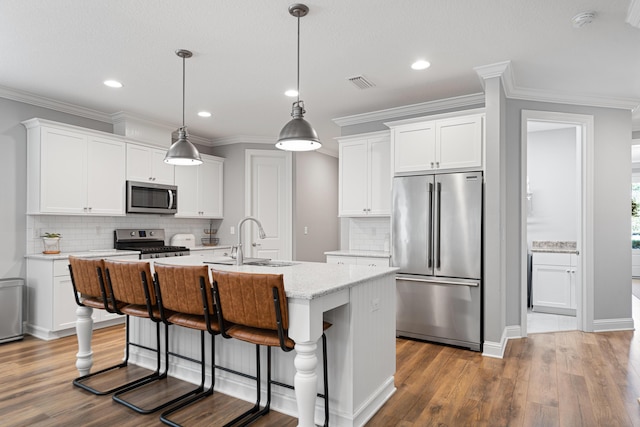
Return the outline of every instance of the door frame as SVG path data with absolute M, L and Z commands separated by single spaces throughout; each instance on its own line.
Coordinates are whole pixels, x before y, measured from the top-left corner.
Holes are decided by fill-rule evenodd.
M 245 216 L 251 216 L 253 209 L 253 170 L 252 166 L 254 157 L 277 157 L 285 159 L 285 169 L 286 193 L 284 198 L 280 202 L 281 212 L 284 212 L 286 216 L 285 220 L 289 227 L 284 228 L 288 235 L 284 240 L 286 244 L 283 250 L 284 254 L 283 259 L 291 260 L 293 255 L 293 185 L 292 176 L 293 166 L 292 153 L 278 150 L 245 149 Z M 246 233 L 243 237 L 243 247 L 253 250 L 249 244 L 253 231 L 253 223 L 250 222 L 251 231 Z M 246 253 L 245 256 L 250 256 Z
M 521 336 L 527 337 L 527 200 L 526 196 L 528 132 L 527 125 L 528 121 L 541 121 L 571 124 L 577 126 L 579 142 L 578 146 L 579 166 L 581 178 L 580 227 L 577 238 L 577 248 L 580 255 L 578 259 L 579 269 L 580 288 L 576 289 L 578 301 L 576 313 L 578 329 L 587 332 L 593 332 L 594 310 L 594 249 L 593 245 L 594 215 L 594 117 L 590 115 L 531 110 L 521 110 L 521 146 L 520 185 L 521 203 L 520 207 L 521 255 Z

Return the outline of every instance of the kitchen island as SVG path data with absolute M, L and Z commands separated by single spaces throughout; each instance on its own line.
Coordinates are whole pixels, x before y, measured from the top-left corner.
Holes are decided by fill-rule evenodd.
M 309 427 L 323 422 L 323 402 L 315 396 L 322 386 L 317 370 L 321 367 L 321 346 L 316 345 L 321 336 L 323 319 L 333 325 L 326 331 L 327 343 L 331 426 L 362 426 L 395 391 L 394 381 L 395 367 L 395 268 L 296 262 L 290 266 L 241 266 L 214 264 L 222 258 L 211 256 L 189 256 L 154 260 L 158 263 L 177 265 L 200 265 L 206 261 L 214 269 L 230 271 L 283 274 L 289 310 L 289 335 L 296 343 L 294 352 L 274 351 L 274 379 L 295 385 L 295 395 L 291 390 L 274 387 L 271 407 L 276 410 L 299 418 L 299 426 Z M 216 336 L 216 364 L 252 374 L 255 370 L 254 352 L 251 345 L 235 340 L 228 340 Z M 216 371 L 216 390 L 249 401 L 255 398 L 254 384 L 225 372 Z M 199 341 L 197 332 L 174 326 L 170 332 L 170 348 L 197 358 Z M 152 345 L 155 326 L 149 320 L 132 318 L 130 324 L 132 341 Z M 197 371 L 186 362 L 170 360 L 170 375 L 195 383 L 199 380 Z M 154 357 L 145 350 L 132 348 L 130 362 L 153 369 Z M 81 317 L 87 316 L 87 310 L 78 310 L 79 324 L 84 321 Z M 78 332 L 79 346 L 90 337 L 81 337 L 81 327 Z

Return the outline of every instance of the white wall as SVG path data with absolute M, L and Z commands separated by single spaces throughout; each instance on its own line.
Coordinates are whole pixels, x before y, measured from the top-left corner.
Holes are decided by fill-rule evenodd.
M 527 214 L 527 233 L 529 248 L 532 241 L 550 240 L 563 241 L 577 241 L 578 189 L 577 174 L 576 127 L 560 129 L 532 132 L 528 133 L 527 162 L 527 171 L 531 193 L 531 202 L 530 210 Z

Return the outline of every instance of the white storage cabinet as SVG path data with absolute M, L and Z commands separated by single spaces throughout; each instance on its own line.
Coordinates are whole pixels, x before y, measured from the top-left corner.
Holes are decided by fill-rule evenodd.
M 387 123 L 392 131 L 391 135 L 393 159 L 393 174 L 442 171 L 457 169 L 477 169 L 482 167 L 482 161 L 484 132 L 483 128 L 484 114 L 474 114 L 461 116 L 427 120 L 416 122 L 414 118 L 410 122 L 406 121 Z
M 389 132 L 379 132 L 339 139 L 339 216 L 348 217 L 375 216 L 389 216 L 391 203 L 391 180 L 390 145 Z
M 156 183 L 170 185 L 174 185 L 174 166 L 163 162 L 167 149 L 162 149 L 128 142 L 126 153 L 126 179 L 131 181 Z
M 97 215 L 106 216 L 125 216 L 125 159 L 126 153 L 124 141 L 119 137 L 40 119 L 32 119 L 22 123 L 27 129 L 27 213 L 33 214 Z
M 577 255 L 572 253 L 541 253 L 535 252 L 533 256 L 532 273 L 532 288 L 533 310 L 539 312 L 574 315 L 577 307 L 576 289 L 577 275 Z
M 201 155 L 203 163 L 197 166 L 176 166 L 175 171 L 175 183 L 178 187 L 178 211 L 175 216 L 186 218 L 223 218 L 223 165 L 224 159 L 215 156 Z
M 45 259 L 27 259 L 27 282 L 29 307 L 26 332 L 39 338 L 48 340 L 75 334 L 76 310 L 78 306 L 73 295 L 73 288 L 68 267 L 68 259 L 49 260 Z M 104 327 L 123 322 L 123 317 L 103 310 L 93 309 L 94 328 Z M 127 255 L 123 256 L 109 256 L 108 259 L 131 260 L 138 260 L 138 255 Z

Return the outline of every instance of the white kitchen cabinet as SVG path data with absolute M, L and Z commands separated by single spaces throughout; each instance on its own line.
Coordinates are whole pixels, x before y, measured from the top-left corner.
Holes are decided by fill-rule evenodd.
M 53 259 L 27 258 L 27 269 L 28 307 L 27 332 L 39 338 L 47 340 L 75 334 L 76 311 L 77 305 L 73 293 L 73 288 L 68 267 L 68 259 Z M 124 322 L 124 317 L 118 315 L 95 309 L 93 313 L 94 326 L 98 328 Z M 139 255 L 127 255 L 123 256 L 109 256 L 110 259 L 131 260 L 137 260 Z
M 164 163 L 164 159 L 167 150 L 147 146 L 133 143 L 127 143 L 126 162 L 126 179 L 132 181 L 157 183 L 161 184 L 174 185 L 175 173 L 173 165 Z
M 339 139 L 339 216 L 351 217 L 362 216 L 390 216 L 391 188 L 390 140 L 388 132 L 375 133 Z
M 388 257 L 365 257 L 361 256 L 339 255 L 326 255 L 326 262 L 329 264 L 352 265 L 359 265 L 376 267 L 379 266 L 383 266 L 387 267 L 390 265 L 390 261 Z
M 119 216 L 125 215 L 125 143 L 120 137 L 39 119 L 31 119 L 23 123 L 27 129 L 27 213 L 32 214 L 57 214 Z
M 577 255 L 569 253 L 541 253 L 535 252 L 533 256 L 532 275 L 532 288 L 533 310 L 539 312 L 574 315 L 577 307 L 576 291 L 577 273 Z
M 468 115 L 415 122 L 415 119 L 387 124 L 392 130 L 391 136 L 393 159 L 393 174 L 398 174 L 414 172 L 425 172 L 444 171 L 454 169 L 477 169 L 482 167 L 483 132 L 483 114 Z
M 175 217 L 192 218 L 223 218 L 223 165 L 224 159 L 217 157 L 205 155 L 201 155 L 203 162 L 200 166 L 176 166 L 175 171 L 175 183 L 178 187 L 178 211 Z

